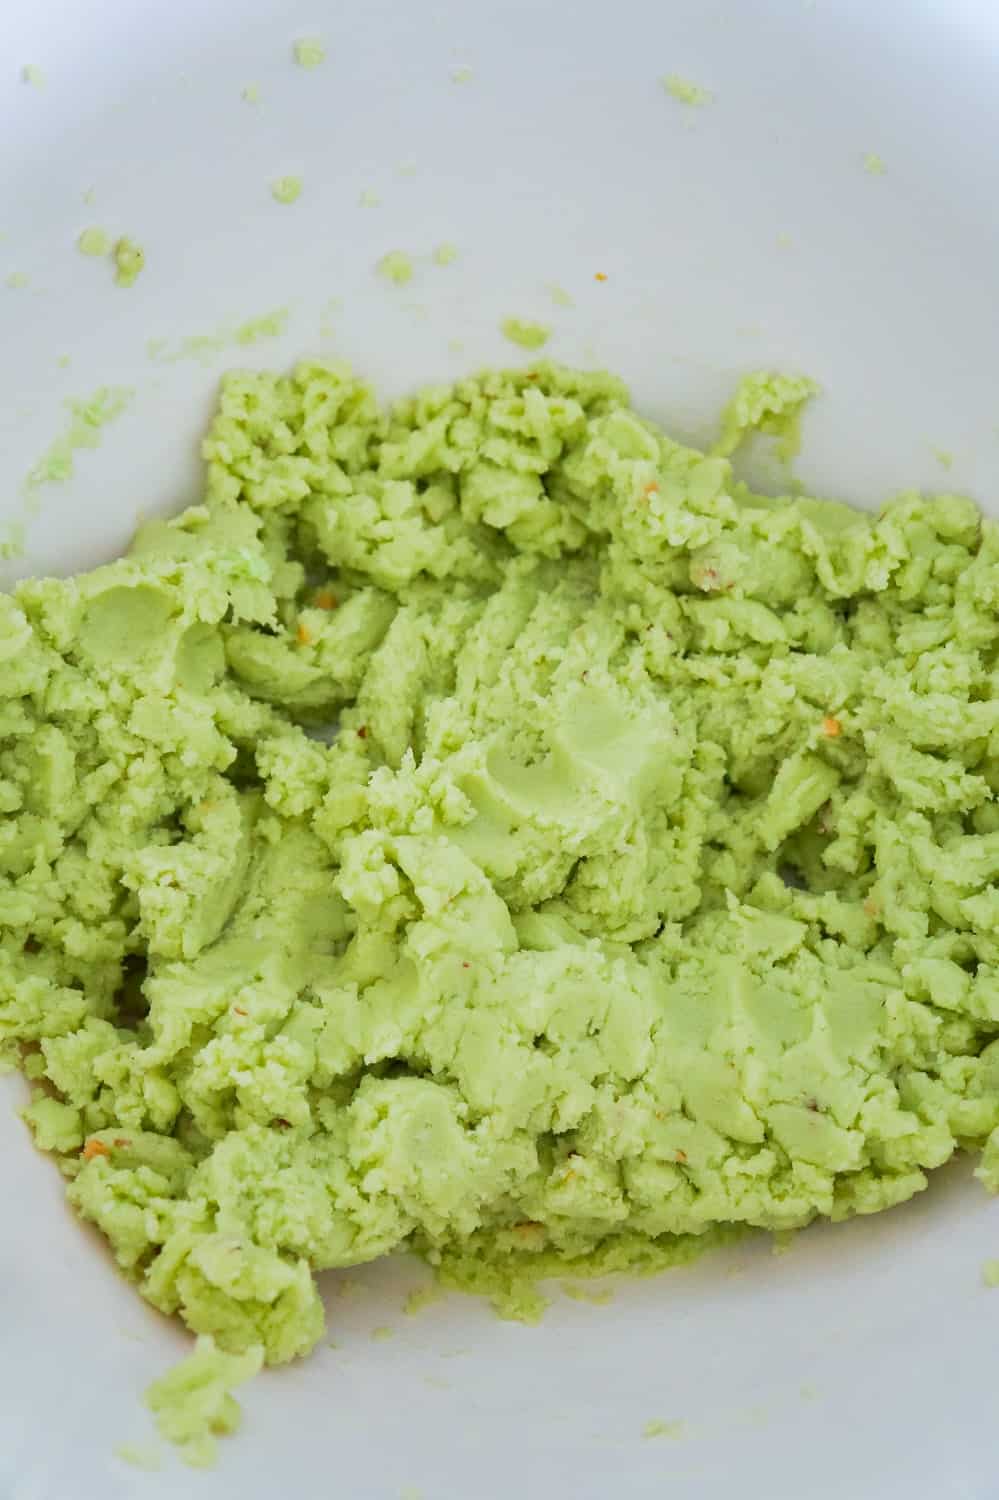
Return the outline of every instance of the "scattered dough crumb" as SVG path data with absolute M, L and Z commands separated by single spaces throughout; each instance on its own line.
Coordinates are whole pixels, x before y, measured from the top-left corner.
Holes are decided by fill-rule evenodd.
M 415 1316 L 429 1306 L 441 1300 L 444 1294 L 441 1288 L 436 1283 L 431 1282 L 410 1292 L 405 1300 L 404 1307 L 405 1315 L 411 1317 Z
M 982 1268 L 982 1274 L 985 1285 L 991 1288 L 999 1287 L 999 1259 L 990 1259 L 985 1262 Z
M 869 152 L 864 155 L 863 162 L 864 169 L 868 174 L 877 176 L 882 175 L 886 172 L 886 165 L 883 159 L 879 154 L 873 152 Z
M 77 242 L 78 249 L 84 255 L 92 257 L 100 257 L 108 254 L 111 248 L 111 242 L 110 237 L 104 229 L 97 227 L 89 227 L 80 233 Z
M 932 450 L 933 455 L 940 466 L 946 470 L 950 470 L 953 466 L 954 462 L 954 455 L 952 451 L 942 448 L 934 447 Z
M 575 306 L 574 300 L 569 292 L 558 284 L 550 283 L 547 288 L 552 301 L 555 305 L 566 308 L 570 308 Z
M 6 276 L 6 284 L 9 288 L 16 289 L 22 289 L 29 285 L 30 279 L 27 273 L 19 271 L 13 271 Z
M 608 1287 L 598 1288 L 586 1284 L 563 1282 L 560 1287 L 564 1294 L 573 1300 L 584 1302 L 597 1306 L 608 1305 L 613 1299 L 614 1293 L 613 1289 Z
M 400 250 L 394 250 L 385 254 L 377 264 L 377 271 L 384 277 L 397 285 L 405 285 L 412 279 L 413 273 L 412 261 L 409 255 Z
M 71 356 L 67 354 L 64 354 L 58 357 L 57 362 L 58 367 L 62 369 L 70 368 L 71 360 Z
M 244 86 L 241 91 L 241 99 L 248 104 L 255 105 L 260 102 L 261 94 L 259 84 L 255 82 L 251 82 Z
M 381 201 L 380 197 L 372 189 L 363 189 L 359 197 L 359 205 L 363 207 L 375 207 L 380 205 Z
M 448 339 L 448 350 L 452 353 L 462 353 L 465 347 L 464 343 L 461 339 L 455 338 Z
M 678 1440 L 684 1437 L 686 1433 L 686 1423 L 678 1420 L 665 1421 L 660 1419 L 655 1419 L 646 1423 L 642 1431 L 643 1438 L 650 1439 L 662 1437 Z
M 46 78 L 42 69 L 38 66 L 34 64 L 25 64 L 22 69 L 22 81 L 27 84 L 38 89 L 44 88 L 46 84 Z
M 394 1335 L 394 1331 L 390 1326 L 382 1325 L 372 1329 L 371 1337 L 373 1341 L 382 1342 L 390 1340 Z
M 90 187 L 81 194 L 81 201 L 86 205 L 92 205 L 96 197 L 96 191 L 94 187 Z
M 325 48 L 320 38 L 316 37 L 307 37 L 296 40 L 294 44 L 294 57 L 297 64 L 303 68 L 310 69 L 317 67 L 324 62 L 326 57 Z
M 453 68 L 450 75 L 453 82 L 457 84 L 462 84 L 471 80 L 473 76 L 473 70 L 468 64 L 463 64 Z
M 116 267 L 116 283 L 123 287 L 131 287 L 145 266 L 145 250 L 129 237 L 122 237 L 114 244 L 113 257 Z
M 289 314 L 288 308 L 280 308 L 235 324 L 223 324 L 211 332 L 184 336 L 172 347 L 166 338 L 149 338 L 146 343 L 146 353 L 151 360 L 173 363 L 186 359 L 195 359 L 205 363 L 232 346 L 248 347 L 269 338 L 279 337 L 286 331 Z
M 162 1466 L 162 1457 L 159 1449 L 151 1444 L 136 1444 L 127 1442 L 117 1445 L 113 1451 L 116 1457 L 133 1467 L 148 1472 L 157 1472 Z
M 25 485 L 30 493 L 45 484 L 62 482 L 71 478 L 74 472 L 74 455 L 79 449 L 95 449 L 100 442 L 101 430 L 125 410 L 134 394 L 129 388 L 104 386 L 98 389 L 89 398 L 67 401 L 70 420 L 64 432 L 57 437 L 29 472 Z
M 785 249 L 791 248 L 793 243 L 791 236 L 785 232 L 777 234 L 776 241 L 778 248 Z
M 551 332 L 550 328 L 539 323 L 508 317 L 500 325 L 500 330 L 508 340 L 528 350 L 540 349 L 549 339 Z
M 702 106 L 710 102 L 713 96 L 711 91 L 686 79 L 675 73 L 664 75 L 661 81 L 664 89 L 673 99 L 686 106 L 695 107 Z
M 436 247 L 433 253 L 433 258 L 436 264 L 440 266 L 446 266 L 454 262 L 458 257 L 459 252 L 456 246 L 450 242 L 445 242 Z
M 271 192 L 274 199 L 278 202 L 284 204 L 292 204 L 300 197 L 303 185 L 301 177 L 292 175 L 288 175 L 275 180 L 271 185 Z
M 411 160 L 407 160 L 399 164 L 396 169 L 397 175 L 401 177 L 410 177 L 415 175 L 417 170 L 416 163 Z

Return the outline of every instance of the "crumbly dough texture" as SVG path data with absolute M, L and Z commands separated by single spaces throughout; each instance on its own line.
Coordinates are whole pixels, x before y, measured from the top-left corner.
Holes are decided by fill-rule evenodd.
M 29 580 L 0 600 L 0 1036 L 34 1086 L 26 1116 L 42 1149 L 57 1153 L 75 1210 L 98 1226 L 142 1295 L 201 1334 L 212 1423 L 228 1422 L 218 1352 L 278 1363 L 309 1351 L 324 1329 L 314 1273 L 413 1246 L 456 1282 L 507 1294 L 529 1274 L 665 1265 L 752 1225 L 778 1232 L 907 1200 L 960 1145 L 984 1146 L 982 1177 L 999 1180 L 999 695 L 999 531 L 964 497 L 903 495 L 874 516 L 811 498 L 769 500 L 735 482 L 728 458 L 687 449 L 636 414 L 615 378 L 541 364 L 426 390 L 386 414 L 348 369 L 308 362 L 289 375 L 230 374 L 205 445 L 205 503 L 141 527 L 129 557 L 77 578 Z M 809 383 L 756 376 L 729 410 L 721 446 L 756 424 L 789 431 Z

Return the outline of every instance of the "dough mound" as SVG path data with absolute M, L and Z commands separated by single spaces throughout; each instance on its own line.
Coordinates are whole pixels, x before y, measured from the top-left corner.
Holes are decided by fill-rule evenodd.
M 27 1115 L 40 1147 L 58 1156 L 75 1210 L 98 1225 L 142 1295 L 213 1342 L 203 1348 L 280 1362 L 308 1351 L 323 1329 L 314 1273 L 412 1246 L 454 1281 L 496 1287 L 524 1272 L 669 1264 L 748 1226 L 781 1231 L 901 1203 L 962 1145 L 984 1146 L 983 1179 L 999 1178 L 999 701 L 999 533 L 966 498 L 901 495 L 874 517 L 819 499 L 765 499 L 735 481 L 727 456 L 751 427 L 788 439 L 809 382 L 757 375 L 743 384 L 713 455 L 683 447 L 634 412 L 615 378 L 542 364 L 428 389 L 386 413 L 346 368 L 307 363 L 290 375 L 230 374 L 205 444 L 205 503 L 140 529 L 129 557 L 79 578 L 30 580 L 0 600 L 0 1038 L 34 1087 Z

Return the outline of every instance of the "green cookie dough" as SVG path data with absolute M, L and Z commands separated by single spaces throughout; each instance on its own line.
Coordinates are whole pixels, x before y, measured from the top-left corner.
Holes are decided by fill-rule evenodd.
M 531 1277 L 656 1269 L 754 1226 L 779 1233 L 904 1202 L 960 1147 L 984 1148 L 979 1176 L 999 1188 L 999 693 L 999 530 L 964 497 L 901 495 L 873 516 L 816 498 L 767 499 L 735 480 L 728 457 L 685 448 L 633 411 L 617 379 L 543 364 L 431 388 L 385 412 L 346 368 L 308 362 L 288 375 L 230 374 L 207 439 L 204 503 L 141 527 L 128 557 L 76 578 L 26 580 L 0 602 L 0 1039 L 34 1090 L 26 1115 L 41 1148 L 57 1154 L 74 1208 L 106 1235 L 119 1266 L 153 1305 L 214 1340 L 152 1397 L 165 1433 L 205 1457 L 205 1433 L 233 1426 L 228 1386 L 257 1367 L 307 1353 L 324 1332 L 314 1273 L 413 1247 L 451 1284 L 483 1288 L 515 1315 L 537 1313 Z M 760 374 L 746 381 L 726 416 L 718 448 L 727 453 L 756 425 L 787 441 L 810 383 Z

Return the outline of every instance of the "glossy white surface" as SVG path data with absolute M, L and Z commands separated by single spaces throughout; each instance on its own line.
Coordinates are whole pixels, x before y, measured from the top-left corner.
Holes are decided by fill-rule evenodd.
M 988 509 L 999 507 L 997 335 L 999 19 L 987 3 L 719 0 L 373 1 L 289 0 L 5 0 L 0 19 L 0 517 L 20 516 L 20 480 L 64 424 L 63 401 L 107 384 L 135 386 L 135 400 L 65 486 L 45 488 L 18 571 L 89 566 L 124 546 L 138 512 L 174 509 L 197 495 L 196 445 L 218 374 L 228 363 L 279 364 L 316 352 L 346 357 L 389 392 L 517 355 L 496 331 L 507 313 L 552 322 L 554 357 L 616 368 L 630 380 L 640 406 L 682 435 L 705 439 L 738 373 L 764 365 L 806 370 L 827 393 L 807 419 L 800 475 L 813 486 L 868 505 L 909 484 L 966 488 Z M 160 1474 L 137 1473 L 112 1456 L 115 1443 L 151 1436 L 137 1394 L 186 1344 L 115 1277 L 100 1241 L 70 1219 L 56 1172 L 35 1154 L 15 1113 L 20 1084 L 0 1090 L 0 1497 L 5 1500 L 301 1495 L 396 1500 L 410 1487 L 428 1500 L 597 1500 L 677 1495 L 686 1500 L 879 1500 L 896 1495 L 987 1500 L 999 1493 L 994 1442 L 999 1294 L 981 1286 L 980 1263 L 999 1252 L 999 1210 L 959 1167 L 939 1175 L 920 1201 L 875 1220 L 807 1232 L 780 1258 L 762 1240 L 651 1282 L 622 1283 L 607 1308 L 558 1298 L 539 1329 L 500 1323 L 480 1304 L 455 1297 L 407 1319 L 401 1301 L 421 1270 L 398 1261 L 353 1274 L 347 1298 L 328 1277 L 331 1349 L 257 1381 L 245 1392 L 246 1426 L 211 1474 L 191 1474 L 167 1454 Z M 201 334 L 288 305 L 287 334 L 210 360 L 150 361 L 146 340 Z M 74 239 L 90 223 L 141 240 L 149 265 L 132 290 L 115 287 L 106 263 L 80 257 Z M 662 73 L 675 71 L 714 91 L 710 106 L 688 111 L 661 91 Z M 414 282 L 396 289 L 374 275 L 375 260 L 397 246 L 418 258 Z M 329 60 L 310 73 L 290 62 L 293 38 L 321 34 Z M 275 204 L 268 183 L 289 172 L 304 178 L 298 204 Z M 642 1439 L 643 1425 L 656 1418 L 688 1423 L 684 1439 Z M 461 258 L 443 269 L 429 255 L 447 240 Z M 28 62 L 45 70 L 42 90 L 19 81 Z M 548 283 L 570 290 L 574 308 L 553 306 Z M 884 175 L 864 171 L 866 152 L 883 157 Z M 258 105 L 239 95 L 257 81 Z

